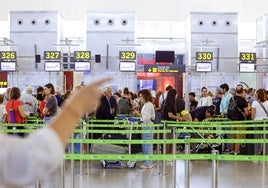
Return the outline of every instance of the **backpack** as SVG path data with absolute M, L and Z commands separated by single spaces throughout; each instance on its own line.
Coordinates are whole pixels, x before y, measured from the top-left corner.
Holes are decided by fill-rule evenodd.
M 239 120 L 239 118 L 242 112 L 237 105 L 236 101 L 235 100 L 233 96 L 230 100 L 230 102 L 228 106 L 227 113 L 227 118 L 233 120 Z
M 130 105 L 130 100 L 128 98 L 122 97 L 121 97 L 118 102 L 118 114 L 130 114 L 131 110 Z

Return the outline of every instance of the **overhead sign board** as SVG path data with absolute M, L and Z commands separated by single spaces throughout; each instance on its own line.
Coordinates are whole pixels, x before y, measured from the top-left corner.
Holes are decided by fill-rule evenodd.
M 148 64 L 144 65 L 144 72 L 161 73 L 174 73 L 185 72 L 185 65 L 153 65 Z
M 51 61 L 57 61 L 61 60 L 61 52 L 59 51 L 44 51 L 44 60 Z
M 240 52 L 240 54 L 239 58 L 240 62 L 244 62 L 255 63 L 256 61 L 256 53 L 248 52 Z
M 123 60 L 127 61 L 128 60 L 133 60 L 131 61 L 136 60 L 136 51 L 119 51 L 119 60 Z
M 15 61 L 16 61 L 17 57 L 16 55 L 16 51 L 0 51 L 0 62 Z
M 201 61 L 212 61 L 213 59 L 213 52 L 196 52 L 196 60 Z
M 91 52 L 89 51 L 74 51 L 74 61 L 86 61 L 84 62 L 90 61 L 91 57 Z

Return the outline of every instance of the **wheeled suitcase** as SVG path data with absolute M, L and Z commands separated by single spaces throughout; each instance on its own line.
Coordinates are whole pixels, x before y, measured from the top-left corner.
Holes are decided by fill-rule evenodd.
M 92 144 L 91 147 L 91 153 L 100 154 L 130 154 L 132 149 L 127 145 L 123 145 L 107 144 Z M 113 161 L 101 160 L 101 166 L 104 168 L 120 168 L 124 167 L 131 168 L 135 168 L 136 166 L 136 161 Z M 101 139 L 119 139 L 121 140 L 128 139 L 125 135 L 119 134 L 106 134 L 102 135 Z

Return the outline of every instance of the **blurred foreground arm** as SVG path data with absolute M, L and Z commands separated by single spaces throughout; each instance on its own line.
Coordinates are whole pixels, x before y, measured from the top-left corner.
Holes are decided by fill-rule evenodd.
M 99 103 L 100 98 L 101 94 L 99 90 L 99 86 L 104 83 L 110 80 L 108 77 L 107 79 L 103 79 L 84 87 L 77 93 L 76 93 L 70 97 L 69 101 L 65 104 L 60 114 L 56 117 L 54 121 L 52 121 L 50 126 L 56 133 L 59 137 L 63 144 L 64 145 L 66 145 L 68 139 L 75 128 L 77 124 L 78 121 L 83 114 L 87 112 L 92 112 L 96 109 L 95 108 Z
M 66 144 L 68 139 L 75 128 L 80 118 L 84 113 L 95 110 L 95 106 L 97 106 L 101 95 L 98 87 L 105 82 L 109 81 L 111 79 L 103 79 L 82 88 L 78 93 L 75 93 L 65 105 L 60 113 L 54 119 L 49 126 L 38 130 L 34 133 L 23 139 L 21 138 L 9 136 L 4 134 L 0 134 L 0 146 L 1 150 L 0 155 L 0 187 L 5 184 L 5 187 L 23 187 L 27 185 L 35 183 L 35 181 L 44 179 L 53 169 L 53 167 L 59 167 L 64 151 L 64 147 Z

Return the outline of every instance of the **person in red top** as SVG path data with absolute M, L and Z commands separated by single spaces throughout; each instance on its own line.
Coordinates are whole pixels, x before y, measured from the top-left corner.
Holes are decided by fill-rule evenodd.
M 15 87 L 13 87 L 10 92 L 10 100 L 8 101 L 6 105 L 6 109 L 8 116 L 8 123 L 24 124 L 25 118 L 28 118 L 29 116 L 30 115 L 26 113 L 23 107 L 22 103 L 19 99 L 21 95 L 20 92 L 19 88 Z M 18 126 L 17 129 L 23 129 L 23 126 Z M 19 133 L 18 135 L 23 137 L 24 135 L 23 133 Z M 11 114 L 12 109 L 13 109 L 14 115 Z
M 45 108 L 47 102 L 47 98 L 48 98 L 44 93 L 43 95 L 43 100 L 40 102 L 39 106 L 39 110 L 41 113 L 40 114 L 40 118 L 43 119 L 44 117 L 43 113 L 42 113 L 44 108 Z

